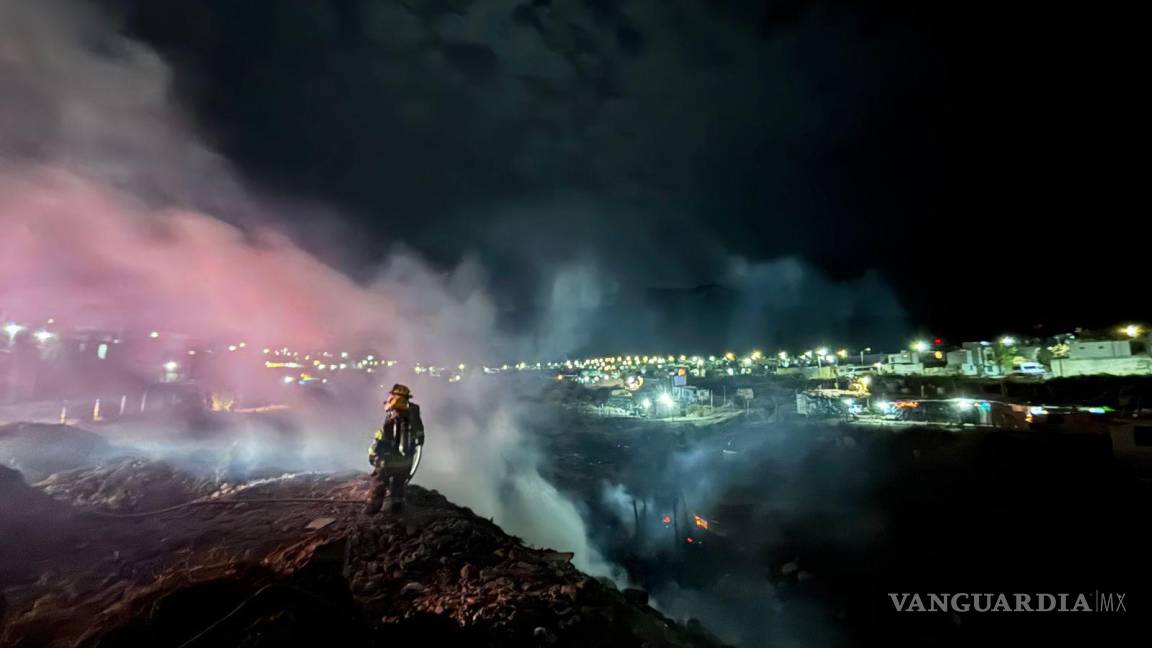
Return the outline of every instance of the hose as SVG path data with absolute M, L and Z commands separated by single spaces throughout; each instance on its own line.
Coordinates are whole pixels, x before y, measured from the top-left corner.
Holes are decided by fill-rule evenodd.
M 242 601 L 241 603 L 228 613 L 188 640 L 181 644 L 179 648 L 187 648 L 195 644 L 223 624 L 243 610 L 250 603 L 265 592 L 277 586 L 276 584 L 270 584 L 264 586 Z

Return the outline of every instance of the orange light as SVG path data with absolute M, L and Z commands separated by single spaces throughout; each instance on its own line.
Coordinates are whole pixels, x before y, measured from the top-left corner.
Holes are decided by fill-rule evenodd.
M 709 522 L 705 519 L 698 515 L 693 515 L 694 521 L 697 526 L 702 528 L 706 530 L 709 528 Z

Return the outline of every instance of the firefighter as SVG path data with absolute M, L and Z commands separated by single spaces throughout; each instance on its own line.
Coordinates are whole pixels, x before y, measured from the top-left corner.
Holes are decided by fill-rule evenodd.
M 369 449 L 369 460 L 374 469 L 372 473 L 372 493 L 365 513 L 374 514 L 379 512 L 387 500 L 389 512 L 398 513 L 402 511 L 405 486 L 410 477 L 417 450 L 424 442 L 424 427 L 421 419 L 419 406 L 411 401 L 412 393 L 406 385 L 395 384 L 385 404 L 385 421 L 377 432 Z

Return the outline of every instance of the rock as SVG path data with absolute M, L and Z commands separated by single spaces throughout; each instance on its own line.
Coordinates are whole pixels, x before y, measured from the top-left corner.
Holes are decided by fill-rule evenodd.
M 410 582 L 405 584 L 401 590 L 402 595 L 418 594 L 423 593 L 426 589 L 424 585 L 418 582 Z
M 330 525 L 337 520 L 331 517 L 319 517 L 312 520 L 305 528 L 309 530 L 318 530 Z

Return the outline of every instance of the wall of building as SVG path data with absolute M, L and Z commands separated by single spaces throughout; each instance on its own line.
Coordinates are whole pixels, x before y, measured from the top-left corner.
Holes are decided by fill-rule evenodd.
M 1130 356 L 1126 357 L 1082 358 L 1070 358 L 1052 359 L 1051 368 L 1053 376 L 1062 377 L 1098 374 L 1121 375 L 1152 375 L 1152 357 L 1144 356 Z
M 1070 345 L 1068 357 L 1075 360 L 1084 359 L 1132 357 L 1132 344 L 1126 340 L 1121 341 L 1107 340 L 1083 340 L 1074 342 Z
M 918 375 L 923 374 L 925 369 L 923 363 L 902 363 L 898 364 L 886 364 L 881 366 L 880 373 L 885 374 L 908 375 Z

